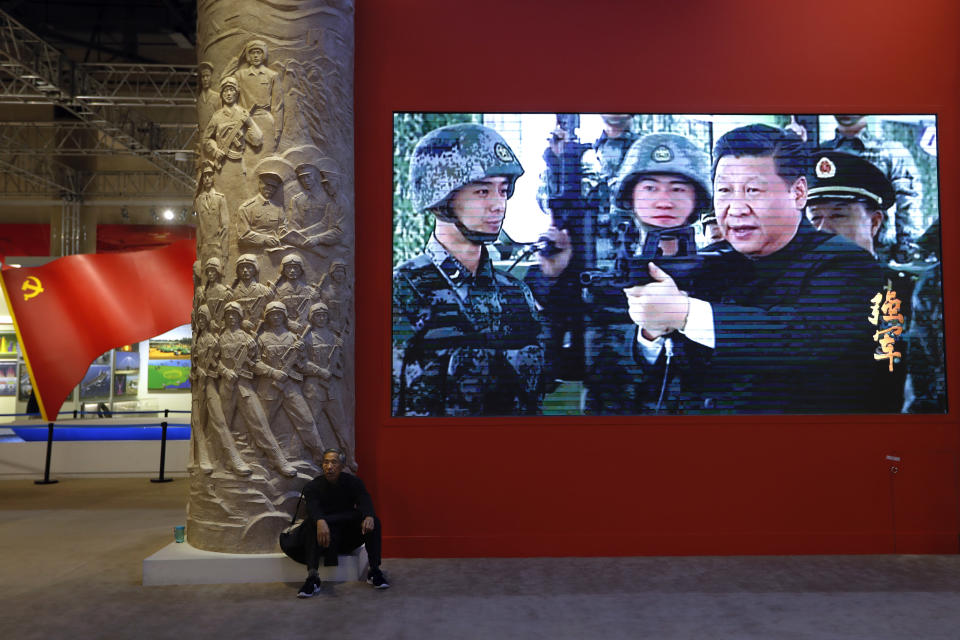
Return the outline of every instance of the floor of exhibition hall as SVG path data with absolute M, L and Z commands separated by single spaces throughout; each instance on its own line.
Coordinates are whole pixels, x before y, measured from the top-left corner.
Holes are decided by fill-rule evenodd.
M 925 640 L 960 637 L 960 556 L 894 556 L 678 557 L 483 559 L 386 559 L 384 565 L 394 586 L 379 592 L 360 582 L 325 585 L 320 595 L 307 601 L 295 598 L 299 584 L 274 583 L 143 587 L 141 583 L 143 560 L 170 542 L 173 526 L 184 521 L 187 483 L 182 477 L 168 484 L 153 484 L 144 478 L 102 479 L 61 478 L 58 484 L 38 486 L 29 480 L 0 480 L 0 628 L 9 640 L 82 638 L 143 639 L 229 638 L 233 640 L 276 638 L 575 638 L 738 639 L 921 638 Z

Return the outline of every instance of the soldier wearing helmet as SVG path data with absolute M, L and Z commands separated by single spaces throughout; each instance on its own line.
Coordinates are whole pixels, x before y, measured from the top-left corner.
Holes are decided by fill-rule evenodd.
M 393 414 L 398 415 L 499 415 L 539 413 L 542 394 L 543 352 L 538 308 L 527 286 L 512 276 L 494 268 L 484 244 L 497 239 L 516 180 L 524 171 L 507 142 L 495 130 L 476 124 L 458 124 L 436 129 L 422 138 L 414 150 L 410 167 L 414 209 L 436 217 L 435 230 L 422 254 L 395 269 L 393 287 Z
M 351 315 L 349 306 L 353 298 L 350 283 L 347 276 L 346 262 L 336 259 L 331 262 L 327 273 L 323 274 L 318 285 L 321 301 L 328 306 L 330 317 L 330 328 L 341 336 L 349 329 Z
M 306 365 L 303 392 L 313 413 L 321 439 L 326 443 L 332 442 L 343 450 L 346 456 L 346 466 L 355 471 L 357 466 L 353 451 L 354 436 L 352 430 L 352 423 L 346 420 L 340 400 L 335 391 L 340 386 L 336 384 L 344 375 L 343 354 L 343 340 L 331 329 L 329 307 L 323 302 L 318 302 L 310 306 L 309 313 L 310 328 L 302 338 L 306 348 Z
M 219 392 L 220 339 L 211 329 L 211 313 L 207 305 L 202 305 L 197 309 L 196 320 L 197 330 L 191 354 L 194 365 L 192 373 L 193 401 L 192 424 L 194 436 L 194 459 L 203 473 L 211 474 L 214 470 L 211 452 L 216 459 L 218 450 L 226 457 L 224 466 L 238 475 L 250 475 L 252 470 L 242 457 L 225 420 Z M 213 442 L 214 435 L 219 442 L 219 447 Z
M 206 282 L 203 287 L 198 290 L 196 297 L 197 305 L 204 304 L 209 308 L 211 331 L 219 331 L 223 325 L 223 312 L 224 306 L 231 296 L 231 290 L 222 282 L 223 276 L 223 270 L 220 258 L 212 257 L 204 262 L 203 273 Z
M 281 273 L 273 285 L 274 297 L 285 305 L 290 329 L 297 333 L 301 332 L 307 323 L 307 316 L 309 305 L 319 297 L 316 288 L 305 281 L 304 276 L 304 263 L 302 257 L 297 254 L 291 254 L 284 257 L 281 263 Z
M 259 397 L 254 388 L 254 380 L 257 375 L 266 375 L 270 372 L 259 360 L 259 350 L 257 342 L 248 332 L 243 330 L 244 314 L 242 306 L 237 302 L 228 302 L 224 309 L 224 330 L 220 333 L 218 345 L 219 352 L 216 362 L 216 394 L 207 393 L 210 423 L 223 442 L 224 447 L 228 447 L 227 438 L 232 438 L 234 433 L 248 431 L 254 444 L 262 451 L 275 469 L 287 478 L 297 475 L 297 469 L 288 461 L 271 429 Z M 233 463 L 234 471 L 248 476 L 250 471 Z M 213 373 L 213 366 L 207 370 Z
M 256 327 L 254 322 L 260 319 L 267 304 L 272 298 L 272 292 L 270 288 L 258 281 L 259 267 L 256 256 L 252 254 L 241 254 L 236 261 L 236 278 L 231 286 L 230 300 L 239 303 L 244 311 L 243 329 L 250 332 L 254 331 Z
M 259 353 L 257 394 L 262 401 L 264 410 L 271 424 L 278 410 L 282 408 L 304 444 L 316 460 L 322 457 L 322 453 L 325 448 L 317 431 L 317 427 L 300 385 L 303 381 L 303 372 L 306 367 L 305 346 L 302 340 L 287 327 L 287 308 L 283 302 L 274 301 L 267 304 L 264 313 L 263 328 L 257 339 Z

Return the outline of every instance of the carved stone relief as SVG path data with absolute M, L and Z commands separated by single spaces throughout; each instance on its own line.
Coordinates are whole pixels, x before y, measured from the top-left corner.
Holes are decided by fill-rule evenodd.
M 198 13 L 200 167 L 196 200 L 199 273 L 194 303 L 193 434 L 187 540 L 197 548 L 223 552 L 268 553 L 276 550 L 277 534 L 288 522 L 302 484 L 318 474 L 323 449 L 341 447 L 355 471 L 352 298 L 353 230 L 352 129 L 353 6 L 350 0 L 199 0 Z

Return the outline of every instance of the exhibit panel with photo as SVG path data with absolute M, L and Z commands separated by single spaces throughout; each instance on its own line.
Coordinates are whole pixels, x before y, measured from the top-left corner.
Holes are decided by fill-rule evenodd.
M 182 391 L 190 388 L 190 382 L 189 378 L 191 362 L 190 358 L 192 338 L 190 325 L 184 325 L 155 338 L 149 340 L 149 356 L 147 365 L 148 391 Z
M 946 403 L 936 114 L 728 114 L 418 113 L 394 113 L 392 415 L 401 416 L 945 413 Z

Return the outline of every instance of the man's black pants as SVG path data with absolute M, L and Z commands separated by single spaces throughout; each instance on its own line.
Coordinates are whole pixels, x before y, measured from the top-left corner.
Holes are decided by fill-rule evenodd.
M 323 548 L 317 542 L 316 520 L 306 518 L 301 529 L 305 551 L 305 562 L 308 568 L 314 570 L 318 569 L 322 557 L 324 566 L 334 566 L 338 564 L 338 554 L 351 552 L 364 543 L 371 569 L 379 568 L 381 561 L 381 524 L 378 518 L 374 517 L 375 528 L 365 535 L 361 533 L 362 514 L 356 510 L 344 513 L 332 514 L 326 519 L 331 535 L 330 546 Z

